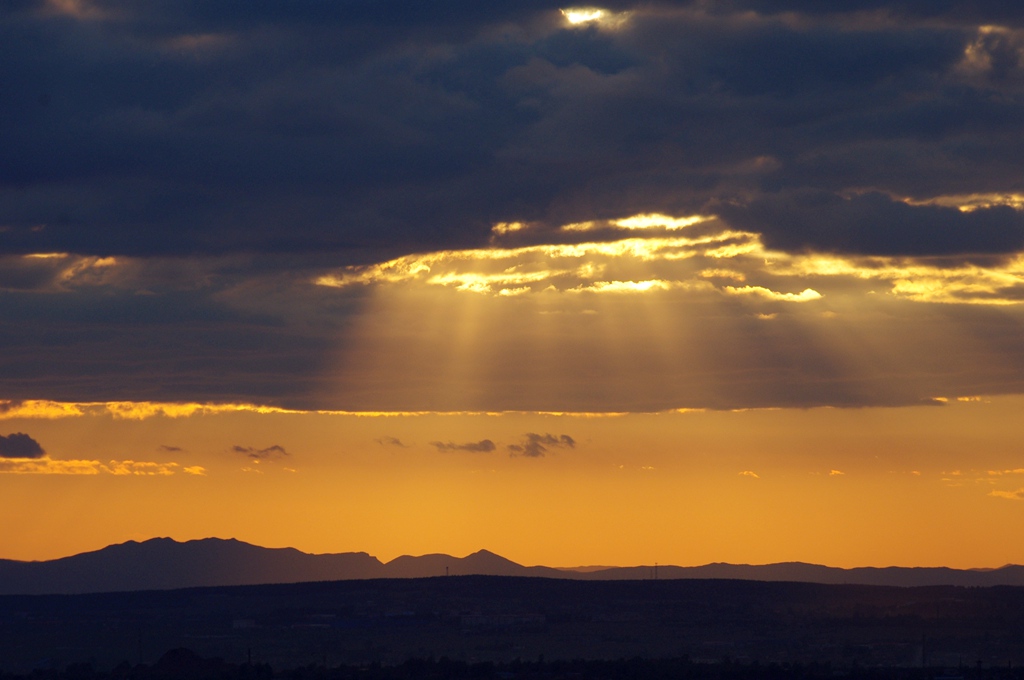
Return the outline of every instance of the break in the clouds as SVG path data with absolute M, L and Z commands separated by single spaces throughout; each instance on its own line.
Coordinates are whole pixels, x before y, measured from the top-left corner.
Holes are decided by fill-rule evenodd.
M 0 435 L 0 458 L 36 459 L 45 456 L 46 452 L 38 442 L 27 434 L 18 432 L 6 436 Z
M 534 433 L 526 433 L 521 439 L 520 443 L 507 445 L 507 449 L 512 456 L 522 456 L 536 458 L 545 456 L 550 448 L 575 448 L 576 442 L 570 435 L 562 434 L 557 436 L 549 433 L 542 434 Z
M 460 451 L 479 453 L 488 453 L 493 452 L 497 448 L 495 443 L 489 439 L 484 439 L 476 442 L 459 443 L 438 441 L 430 442 L 431 446 L 435 447 L 437 451 L 441 452 Z
M 1024 354 L 1019 343 L 1024 295 L 1024 23 L 1013 3 L 852 0 L 841 2 L 721 0 L 606 3 L 584 22 L 549 1 L 429 4 L 298 1 L 285 6 L 229 3 L 23 0 L 0 7 L 0 61 L 18 66 L 0 77 L 0 398 L 82 404 L 144 403 L 177 404 L 353 411 L 614 411 L 781 406 L 916 404 L 968 394 L 1024 392 Z

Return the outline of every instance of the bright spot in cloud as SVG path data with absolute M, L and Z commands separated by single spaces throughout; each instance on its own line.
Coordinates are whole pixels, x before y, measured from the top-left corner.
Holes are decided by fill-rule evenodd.
M 772 300 L 795 302 L 806 302 L 819 299 L 823 296 L 813 289 L 807 288 L 799 293 L 783 293 L 775 291 L 759 286 L 747 286 L 739 287 L 727 286 L 723 289 L 727 294 L 740 295 L 753 295 Z
M 612 224 L 625 229 L 647 229 L 661 227 L 670 230 L 677 230 L 712 219 L 713 216 L 694 215 L 678 218 L 656 213 L 641 214 L 626 218 L 614 220 Z
M 524 230 L 528 226 L 521 222 L 500 222 L 493 225 L 492 229 L 492 233 L 500 235 L 511 233 Z
M 577 25 L 600 20 L 606 13 L 604 10 L 596 8 L 572 8 L 559 10 L 570 24 Z

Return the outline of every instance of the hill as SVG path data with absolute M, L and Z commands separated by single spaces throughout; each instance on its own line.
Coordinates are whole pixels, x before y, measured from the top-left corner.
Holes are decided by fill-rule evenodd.
M 292 548 L 268 549 L 233 539 L 211 538 L 182 542 L 166 538 L 156 538 L 141 542 L 130 541 L 91 552 L 48 561 L 29 562 L 0 559 L 0 594 L 62 594 L 170 589 L 200 587 L 389 578 L 419 578 L 452 575 L 528 576 L 580 580 L 726 579 L 896 586 L 902 587 L 948 585 L 982 587 L 1002 585 L 1024 585 L 1024 567 L 1012 565 L 990 570 L 958 570 L 946 568 L 871 567 L 844 569 L 795 562 L 764 565 L 739 565 L 719 563 L 693 567 L 665 566 L 608 567 L 563 569 L 541 566 L 524 566 L 483 549 L 462 558 L 441 554 L 399 557 L 385 564 L 367 553 L 307 554 Z

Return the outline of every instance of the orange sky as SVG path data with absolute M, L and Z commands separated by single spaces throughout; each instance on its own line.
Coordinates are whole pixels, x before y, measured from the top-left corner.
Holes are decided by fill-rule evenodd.
M 4 558 L 49 559 L 125 540 L 167 535 L 180 540 L 210 536 L 233 537 L 266 546 L 293 546 L 309 552 L 366 551 L 382 559 L 433 552 L 463 555 L 484 547 L 522 563 L 556 565 L 806 561 L 840 566 L 927 565 L 986 568 L 1024 560 L 1024 548 L 1009 538 L 1023 530 L 1024 470 L 1019 469 L 1024 432 L 1014 416 L 1024 405 L 1019 396 L 920 407 L 672 412 L 599 417 L 523 413 L 365 416 L 338 414 L 261 414 L 243 411 L 185 416 L 114 417 L 102 406 L 81 407 L 85 415 L 59 418 L 13 418 L 3 421 L 4 430 L 33 432 L 49 457 L 20 465 L 1 460 Z M 557 444 L 540 438 L 541 450 L 526 451 L 530 433 L 552 435 Z

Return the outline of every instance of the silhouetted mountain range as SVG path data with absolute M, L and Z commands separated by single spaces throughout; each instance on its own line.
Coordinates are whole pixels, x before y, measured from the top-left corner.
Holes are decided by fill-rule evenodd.
M 523 566 L 484 549 L 462 558 L 441 554 L 399 557 L 385 564 L 367 553 L 307 554 L 292 548 L 266 549 L 236 540 L 211 538 L 182 542 L 167 538 L 155 538 L 141 543 L 132 541 L 56 560 L 32 562 L 0 560 L 0 595 L 107 592 L 238 585 L 387 578 L 417 578 L 450 575 L 526 576 L 583 580 L 722 579 L 900 586 L 958 585 L 967 586 L 1024 585 L 1024 566 L 1009 565 L 996 569 L 959 570 L 947 568 L 870 567 L 845 569 L 796 562 L 754 566 L 717 563 L 694 567 L 662 566 L 554 568 L 542 566 Z

